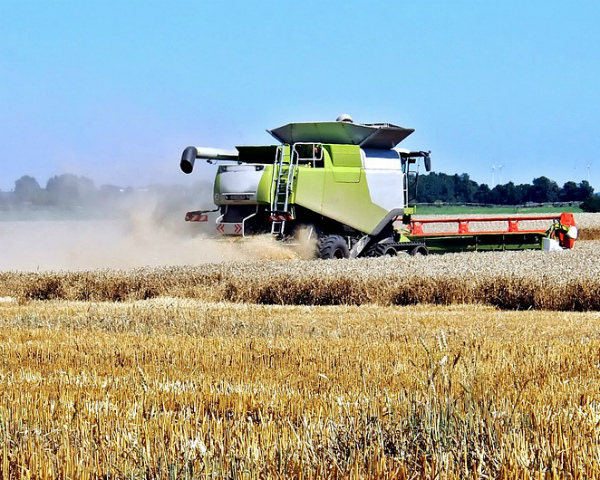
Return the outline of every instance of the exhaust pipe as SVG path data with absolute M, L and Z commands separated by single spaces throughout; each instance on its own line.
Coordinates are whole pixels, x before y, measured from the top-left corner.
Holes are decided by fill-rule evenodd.
M 180 164 L 180 168 L 184 173 L 188 174 L 193 171 L 195 160 L 198 158 L 209 160 L 227 160 L 234 161 L 238 159 L 238 151 L 225 150 L 213 148 L 207 148 L 205 147 L 201 148 L 190 146 L 183 151 Z

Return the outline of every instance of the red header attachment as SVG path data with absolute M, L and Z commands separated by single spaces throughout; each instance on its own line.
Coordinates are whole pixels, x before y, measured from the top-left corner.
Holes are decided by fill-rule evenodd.
M 420 237 L 429 237 L 471 235 L 525 233 L 543 233 L 549 238 L 557 239 L 563 249 L 572 249 L 578 234 L 573 213 L 563 213 L 558 216 L 556 215 L 496 217 L 447 218 L 419 219 L 411 219 L 409 227 L 411 236 Z M 544 221 L 546 220 L 553 221 L 549 228 L 533 229 L 522 228 L 519 222 Z M 456 230 L 446 231 L 426 232 L 423 227 L 428 224 L 439 224 L 456 225 Z M 498 224 L 504 223 L 504 229 L 496 229 L 474 231 L 471 223 L 479 224 L 484 223 Z

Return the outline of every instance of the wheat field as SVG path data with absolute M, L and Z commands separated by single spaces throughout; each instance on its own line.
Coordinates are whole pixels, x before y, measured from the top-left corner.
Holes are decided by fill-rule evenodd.
M 23 302 L 38 300 L 119 301 L 147 299 L 168 296 L 210 301 L 291 305 L 339 305 L 350 304 L 407 305 L 424 303 L 446 305 L 471 303 L 492 305 L 505 309 L 536 309 L 578 311 L 600 310 L 600 263 L 596 260 L 600 245 L 597 241 L 577 242 L 575 249 L 558 252 L 533 251 L 460 253 L 416 258 L 406 255 L 389 258 L 361 259 L 337 261 L 279 260 L 266 260 L 251 262 L 229 262 L 191 267 L 163 267 L 128 270 L 99 270 L 76 272 L 0 272 L 0 296 L 13 298 Z M 290 254 L 282 246 L 284 256 Z
M 4 440 L 0 458 L 0 478 L 166 478 L 600 478 L 600 313 L 505 311 L 483 306 L 288 306 L 217 303 L 175 298 L 160 299 L 117 303 L 51 301 L 22 303 L 6 300 L 0 303 L 0 434 Z
M 600 240 L 600 215 L 597 213 L 576 213 L 575 218 L 576 222 L 580 230 L 580 240 Z
M 277 245 L 258 243 L 272 260 L 226 262 L 189 267 L 163 267 L 120 270 L 0 272 L 0 479 L 131 479 L 398 478 L 402 479 L 523 478 L 600 478 L 600 271 L 597 259 L 598 241 L 582 241 L 569 252 L 496 252 L 331 261 L 306 261 Z

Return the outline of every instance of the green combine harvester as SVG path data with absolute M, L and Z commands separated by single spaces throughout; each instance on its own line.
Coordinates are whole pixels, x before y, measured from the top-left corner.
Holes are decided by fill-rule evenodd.
M 545 239 L 554 241 L 550 247 L 571 248 L 576 237 L 576 227 L 571 214 L 564 214 L 560 217 L 535 217 L 536 220 L 552 219 L 552 225 L 542 230 L 518 230 L 519 217 L 500 219 L 509 222 L 508 230 L 491 232 L 468 232 L 468 224 L 481 219 L 447 219 L 444 223 L 458 222 L 458 232 L 425 233 L 423 227 L 427 220 L 412 220 L 416 208 L 410 205 L 415 196 L 420 162 L 428 172 L 431 167 L 430 152 L 395 148 L 415 130 L 388 124 L 357 124 L 347 115 L 342 115 L 334 122 L 291 123 L 268 131 L 280 144 L 260 146 L 237 146 L 235 151 L 187 146 L 182 155 L 180 167 L 187 174 L 192 172 L 197 158 L 219 163 L 214 186 L 215 209 L 187 212 L 186 221 L 208 222 L 210 213 L 217 213 L 216 230 L 221 235 L 243 236 L 271 234 L 279 240 L 293 244 L 300 229 L 306 229 L 318 239 L 318 256 L 323 259 L 394 255 L 404 252 L 414 255 L 426 255 L 430 252 L 542 248 Z

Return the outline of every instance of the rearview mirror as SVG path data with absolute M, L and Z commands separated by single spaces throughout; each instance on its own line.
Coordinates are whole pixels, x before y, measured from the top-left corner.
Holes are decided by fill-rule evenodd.
M 426 155 L 424 158 L 424 162 L 426 171 L 429 172 L 431 169 L 431 160 L 429 155 Z

